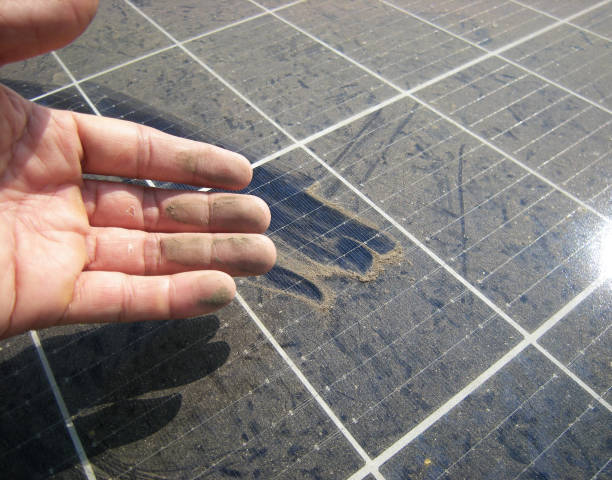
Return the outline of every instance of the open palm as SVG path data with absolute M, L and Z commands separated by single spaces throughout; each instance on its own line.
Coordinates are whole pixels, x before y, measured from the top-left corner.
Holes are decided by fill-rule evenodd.
M 236 287 L 230 275 L 260 274 L 271 268 L 275 260 L 274 245 L 261 234 L 269 224 L 269 211 L 264 202 L 254 197 L 226 193 L 175 192 L 119 183 L 82 180 L 83 173 L 159 179 L 191 184 L 234 189 L 244 188 L 251 179 L 251 167 L 244 157 L 216 147 L 170 136 L 149 128 L 123 121 L 49 109 L 28 102 L 7 88 L 0 86 L 0 289 L 0 338 L 31 329 L 66 323 L 155 319 L 185 317 L 214 311 L 232 300 Z

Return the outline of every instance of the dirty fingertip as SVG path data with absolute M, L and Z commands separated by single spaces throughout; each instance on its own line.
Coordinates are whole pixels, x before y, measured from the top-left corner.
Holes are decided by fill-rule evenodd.
M 216 180 L 220 185 L 233 190 L 243 189 L 249 185 L 253 176 L 253 171 L 251 163 L 246 157 L 239 153 L 219 147 L 214 147 L 218 154 L 217 159 L 221 161 L 216 164 L 215 174 L 219 177 Z
M 267 230 L 270 224 L 271 220 L 271 212 L 269 207 L 267 203 L 262 199 L 258 197 L 253 196 L 249 196 L 254 206 L 258 213 L 251 216 L 258 222 L 256 231 L 263 233 Z
M 266 236 L 262 236 L 263 241 L 264 243 L 268 258 L 268 264 L 265 269 L 263 273 L 265 273 L 273 268 L 276 262 L 277 258 L 277 252 L 276 247 L 274 243 L 270 238 Z
M 233 299 L 236 293 L 236 287 L 233 278 L 224 272 L 216 271 L 208 271 L 201 274 L 195 283 L 197 283 L 194 294 L 195 307 L 198 311 L 198 315 L 212 312 L 220 309 L 230 303 Z
M 236 165 L 236 169 L 240 172 L 238 185 L 236 186 L 239 188 L 243 188 L 247 187 L 250 183 L 252 179 L 253 175 L 253 171 L 252 166 L 250 162 L 247 158 L 242 155 L 238 153 L 232 152 L 232 154 L 235 158 Z
M 213 257 L 215 261 L 213 267 L 227 272 L 234 276 L 254 276 L 264 274 L 271 270 L 276 261 L 276 249 L 272 241 L 267 236 L 256 234 L 249 234 L 245 235 L 234 235 L 218 236 L 213 239 Z

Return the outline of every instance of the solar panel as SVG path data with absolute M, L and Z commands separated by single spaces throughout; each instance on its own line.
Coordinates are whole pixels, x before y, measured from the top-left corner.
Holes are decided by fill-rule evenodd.
M 332 0 L 196 2 L 105 1 L 85 37 L 55 53 L 0 69 L 0 81 L 41 105 L 132 120 L 173 134 L 241 151 L 254 165 L 253 181 L 246 191 L 268 202 L 273 216 L 268 234 L 278 248 L 278 264 L 264 277 L 237 279 L 238 299 L 217 313 L 196 319 L 112 325 L 78 325 L 34 332 L 0 342 L 0 443 L 0 473 L 8 478 L 102 479 L 199 478 L 308 479 L 611 478 L 610 425 L 612 284 L 610 278 L 612 148 L 610 2 L 425 0 Z M 196 189 L 188 184 L 113 178 L 163 188 Z

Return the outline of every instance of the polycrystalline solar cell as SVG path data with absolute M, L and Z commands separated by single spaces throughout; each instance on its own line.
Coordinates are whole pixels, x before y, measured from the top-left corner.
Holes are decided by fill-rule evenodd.
M 612 104 L 610 82 L 612 75 L 607 67 L 612 59 L 612 43 L 609 38 L 599 36 L 593 33 L 568 25 L 562 25 L 504 53 L 505 57 L 512 60 L 581 95 L 606 109 L 609 114 Z
M 552 0 L 527 0 L 522 2 L 523 4 L 538 9 L 547 14 L 554 15 L 563 18 L 571 15 L 575 15 L 585 10 L 592 10 L 599 2 L 592 0 L 566 1 L 560 2 Z
M 612 31 L 612 6 L 609 4 L 605 4 L 597 8 L 592 10 L 580 16 L 573 21 L 574 24 L 589 29 L 589 31 L 603 35 L 608 35 L 609 39 L 609 32 Z
M 143 0 L 136 0 L 134 4 L 161 25 L 180 42 L 189 38 L 200 35 L 225 27 L 229 24 L 240 21 L 260 13 L 261 9 L 252 3 L 233 0 L 222 2 L 194 0 L 183 0 L 175 5 L 173 9 L 168 10 L 167 5 L 161 2 L 156 3 Z

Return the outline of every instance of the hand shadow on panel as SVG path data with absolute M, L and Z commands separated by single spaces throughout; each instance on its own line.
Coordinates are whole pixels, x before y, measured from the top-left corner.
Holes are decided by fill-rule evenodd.
M 271 222 L 268 232 L 273 235 L 279 251 L 279 261 L 269 273 L 261 277 L 256 283 L 258 287 L 295 296 L 313 305 L 328 306 L 333 299 L 333 293 L 324 287 L 321 279 L 333 276 L 356 278 L 364 282 L 376 278 L 383 264 L 398 260 L 401 249 L 397 241 L 388 234 L 329 201 L 330 192 L 322 192 L 317 181 L 300 169 L 289 172 L 275 166 L 276 161 L 254 168 L 252 183 L 241 193 L 251 193 L 263 199 L 271 208 Z M 227 132 L 210 132 L 189 122 L 145 104 L 134 98 L 90 82 L 88 93 L 95 104 L 106 115 L 150 126 L 170 134 L 212 144 L 241 153 L 252 161 L 257 160 L 244 146 L 236 145 L 226 138 Z M 194 186 L 156 181 L 159 188 L 196 190 Z M 145 185 L 144 181 L 127 179 L 127 182 Z M 337 190 L 339 183 L 330 187 Z M 292 254 L 285 255 L 290 249 Z
M 181 387 L 197 381 L 213 372 L 226 362 L 230 351 L 229 345 L 222 341 L 211 341 L 219 327 L 219 319 L 213 315 L 192 319 L 160 322 L 104 325 L 92 331 L 46 338 L 42 343 L 69 411 L 88 457 L 109 474 L 117 474 L 130 468 L 114 455 L 102 455 L 105 451 L 148 438 L 171 423 L 179 413 L 182 405 Z M 0 471 L 11 471 L 11 478 L 46 478 L 50 470 L 64 470 L 78 463 L 56 405 L 47 389 L 46 395 L 39 395 L 47 386 L 39 368 L 34 368 L 31 380 L 15 375 L 13 382 L 4 382 L 0 408 L 6 411 L 26 402 L 32 406 L 21 421 L 0 421 L 0 438 L 5 439 L 0 459 Z M 1 371 L 12 372 L 39 361 L 33 347 L 29 347 L 0 365 Z M 61 454 L 72 459 L 59 465 Z M 63 443 L 65 448 L 57 448 Z
M 254 283 L 257 287 L 294 296 L 314 306 L 328 307 L 334 299 L 334 292 L 324 286 L 323 279 L 331 277 L 353 278 L 365 282 L 375 279 L 385 264 L 399 260 L 400 246 L 394 238 L 364 220 L 332 203 L 329 197 L 337 193 L 339 182 L 331 185 L 328 191 L 320 192 L 318 182 L 300 169 L 288 172 L 275 167 L 274 161 L 254 169 L 252 182 L 246 192 L 253 192 L 271 206 L 272 219 L 269 232 L 273 232 L 279 249 L 279 262 L 270 272 Z M 223 129 L 211 132 L 169 113 L 146 104 L 139 100 L 93 82 L 87 82 L 85 89 L 97 108 L 107 116 L 124 119 L 152 127 L 172 135 L 209 143 L 253 157 L 248 150 L 227 140 L 228 132 Z M 74 109 L 83 112 L 83 108 L 88 108 L 76 93 L 64 90 L 42 98 L 38 103 L 55 107 Z M 34 83 L 8 81 L 7 85 L 29 92 L 43 91 L 45 87 Z M 156 181 L 157 187 L 184 190 L 197 190 L 195 186 Z M 114 179 L 146 186 L 144 179 Z
M 261 287 L 297 296 L 319 306 L 329 306 L 335 293 L 325 287 L 323 279 L 331 277 L 353 278 L 363 282 L 374 280 L 380 272 L 383 264 L 399 260 L 401 249 L 395 239 L 364 220 L 332 203 L 326 194 L 320 191 L 320 184 L 305 174 L 294 172 L 288 175 L 268 165 L 256 168 L 251 186 L 253 193 L 265 200 L 270 206 L 272 217 L 270 229 L 279 248 L 279 262 L 259 283 Z

